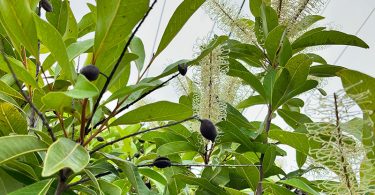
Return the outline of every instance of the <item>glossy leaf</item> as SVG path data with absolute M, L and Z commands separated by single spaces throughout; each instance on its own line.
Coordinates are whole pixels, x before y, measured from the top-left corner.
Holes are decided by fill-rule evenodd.
M 0 137 L 0 164 L 12 159 L 28 153 L 40 151 L 47 150 L 48 146 L 46 143 L 40 140 L 36 137 L 35 136 L 23 135 L 11 135 L 13 136 L 8 136 Z
M 280 180 L 279 183 L 281 183 L 289 185 L 297 188 L 303 190 L 303 191 L 313 195 L 317 195 L 321 194 L 316 191 L 311 187 L 305 183 L 301 180 L 297 178 L 292 178 L 290 179 L 284 180 Z
M 29 0 L 19 0 L 15 1 L 11 0 L 2 0 L 0 3 L 0 20 L 7 33 L 10 37 L 13 44 L 19 53 L 21 53 L 20 46 L 23 45 L 33 56 L 38 57 L 38 43 L 37 32 L 33 18 L 33 11 L 30 6 Z
M 18 79 L 32 86 L 32 87 L 36 87 L 38 86 L 33 76 L 26 70 L 21 62 L 13 58 L 8 57 L 8 59 Z M 8 67 L 2 56 L 0 58 L 0 69 L 8 73 L 12 73 L 11 72 Z
M 95 96 L 99 94 L 99 91 L 97 87 L 83 76 L 84 75 L 79 75 L 73 89 L 66 92 L 65 93 L 66 95 L 70 97 L 79 99 L 90 98 Z
M 166 28 L 164 32 L 155 55 L 156 56 L 158 56 L 169 44 L 189 19 L 196 11 L 205 1 L 203 0 L 184 0 L 177 8 L 170 19 Z
M 369 47 L 364 41 L 357 37 L 356 36 L 347 34 L 342 32 L 336 31 L 330 30 L 332 31 L 320 31 L 313 33 L 310 32 L 308 35 L 303 35 L 299 38 L 293 42 L 292 47 L 294 49 L 304 48 L 307 47 L 323 45 L 344 45 L 355 46 L 365 48 L 369 48 Z
M 15 134 L 26 134 L 28 133 L 27 122 L 25 117 L 20 113 L 16 107 L 9 103 L 4 102 L 0 102 L 0 134 L 4 135 Z
M 139 72 L 142 70 L 145 60 L 145 51 L 144 46 L 142 40 L 138 37 L 134 37 L 129 47 L 132 53 L 135 53 L 138 57 L 137 61 L 136 59 L 135 62 L 136 66 Z
M 78 173 L 86 167 L 89 162 L 90 157 L 87 151 L 84 147 L 77 143 L 73 141 L 66 138 L 60 138 L 55 142 L 48 148 L 43 168 L 42 175 L 44 177 L 50 176 L 64 168 L 70 168 L 73 172 Z
M 43 180 L 19 189 L 8 194 L 11 195 L 46 195 L 54 179 L 49 179 L 47 180 Z
M 94 51 L 93 64 L 100 63 L 96 65 L 101 69 L 102 69 L 109 64 L 101 64 L 102 58 L 107 58 L 106 53 L 112 49 L 116 46 L 121 45 L 121 51 L 123 47 L 122 43 L 126 40 L 128 36 L 132 31 L 134 27 L 144 15 L 148 8 L 149 4 L 149 0 L 131 0 L 127 1 L 117 0 L 97 0 L 97 16 L 95 36 Z M 113 57 L 117 59 L 118 55 Z
M 336 74 L 340 71 L 345 69 L 344 67 L 331 65 L 315 65 L 317 66 L 313 66 L 310 68 L 310 72 L 309 74 L 314 76 L 321 77 L 334 77 L 338 75 Z
M 182 181 L 183 181 L 188 184 L 192 185 L 196 185 L 213 194 L 227 194 L 225 190 L 224 190 L 220 187 L 216 186 L 211 183 L 206 179 L 202 178 L 196 178 L 187 176 L 180 174 L 176 175 L 173 177 L 175 178 Z
M 175 141 L 177 142 L 172 142 L 161 145 L 157 150 L 157 153 L 161 156 L 163 156 L 175 154 L 179 154 L 185 152 L 196 151 L 196 148 L 188 142 L 184 141 Z
M 116 120 L 110 124 L 111 126 L 115 125 L 126 124 L 134 124 L 140 122 L 160 121 L 173 120 L 182 120 L 186 118 L 191 117 L 193 114 L 192 109 L 184 105 L 176 103 L 164 101 L 152 103 L 135 109 L 123 115 Z
M 34 19 L 38 32 L 38 37 L 42 43 L 42 44 L 46 46 L 57 61 L 62 70 L 63 74 L 67 79 L 72 81 L 76 77 L 76 73 L 73 64 L 69 62 L 69 60 L 65 44 L 63 41 L 62 37 L 58 31 L 50 24 L 40 18 L 36 15 L 34 15 Z
M 50 110 L 55 110 L 62 113 L 62 112 L 67 111 L 72 111 L 73 99 L 73 98 L 68 96 L 63 92 L 50 92 L 43 96 L 41 100 L 43 103 L 45 107 L 43 107 L 43 109 Z

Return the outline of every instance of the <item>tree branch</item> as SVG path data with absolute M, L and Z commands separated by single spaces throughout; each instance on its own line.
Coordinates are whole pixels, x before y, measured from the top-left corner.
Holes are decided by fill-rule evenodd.
M 90 125 L 94 115 L 96 111 L 99 106 L 100 101 L 108 87 L 111 81 L 125 54 L 132 40 L 139 29 L 153 8 L 157 1 L 158 0 L 154 0 L 154 1 L 147 11 L 144 16 L 141 20 L 139 24 L 138 24 L 126 43 L 126 44 L 121 54 L 113 68 L 100 93 L 94 105 L 92 113 L 88 120 L 85 128 L 85 132 L 89 132 Z
M 193 119 L 197 119 L 197 116 L 193 116 L 191 117 L 190 117 L 180 121 L 178 121 L 161 126 L 156 127 L 149 129 L 137 132 L 111 141 L 99 146 L 91 151 L 90 150 L 90 155 L 96 152 L 105 147 L 113 144 L 123 140 L 130 137 L 137 136 L 137 135 L 152 131 L 167 127 L 173 126 L 179 124 Z
M 178 76 L 179 74 L 179 73 L 175 75 L 174 75 L 170 78 L 157 86 L 149 91 L 148 91 L 133 101 L 126 105 L 122 108 L 117 111 L 116 112 L 112 117 L 116 116 L 119 113 L 127 109 L 131 106 L 133 105 L 151 93 L 158 89 L 162 87 L 167 83 Z M 108 121 L 109 118 L 105 118 L 95 124 L 93 127 L 94 128 L 98 127 L 98 126 L 104 122 Z M 91 130 L 90 128 L 90 131 L 86 132 L 87 135 Z
M 56 138 L 53 132 L 51 126 L 50 128 L 49 123 L 46 118 L 44 114 L 40 112 L 32 102 L 29 96 L 22 90 L 22 86 L 17 77 L 4 51 L 3 50 L 3 42 L 1 42 L 1 51 L 3 58 L 7 65 L 12 75 L 15 80 L 16 84 L 19 88 L 22 95 L 29 104 L 32 110 L 33 109 L 41 119 L 43 124 L 47 129 L 48 133 L 49 133 L 52 140 L 56 142 Z

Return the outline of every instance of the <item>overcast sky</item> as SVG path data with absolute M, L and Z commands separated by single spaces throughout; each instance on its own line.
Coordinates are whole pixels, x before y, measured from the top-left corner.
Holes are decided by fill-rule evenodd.
M 148 75 L 152 76 L 160 74 L 166 66 L 173 62 L 183 59 L 191 59 L 194 53 L 193 48 L 198 40 L 207 37 L 210 33 L 214 23 L 201 8 L 193 16 L 167 48 L 164 51 L 154 62 Z M 327 18 L 320 23 L 331 28 L 351 34 L 356 34 L 360 27 L 375 7 L 375 0 L 330 0 L 322 15 Z M 373 13 L 357 35 L 370 46 L 370 49 L 364 49 L 349 46 L 335 65 L 343 66 L 351 69 L 358 70 L 375 77 L 375 13 Z M 157 47 L 153 49 L 153 44 L 156 37 L 158 43 L 167 24 L 174 11 L 183 0 L 159 0 L 137 35 L 143 40 L 147 54 L 146 61 L 147 64 L 152 53 Z M 152 94 L 149 100 L 164 100 L 177 101 L 176 87 L 172 86 L 168 86 Z M 330 46 L 316 52 L 324 57 L 329 64 L 334 64 L 338 57 L 345 47 L 343 46 Z M 95 2 L 91 0 L 71 1 L 71 5 L 78 22 L 88 10 L 86 2 Z M 264 118 L 262 113 L 266 114 L 262 107 L 255 107 L 251 113 L 247 112 L 246 116 L 250 119 L 262 120 Z M 339 79 L 330 79 L 328 85 L 323 88 L 330 93 L 337 90 L 342 87 Z M 293 169 L 296 165 L 287 164 L 285 160 L 281 162 L 284 168 Z M 249 15 L 248 0 L 246 0 L 243 12 Z M 159 19 L 162 14 L 159 36 L 157 38 L 156 35 Z M 286 125 L 280 120 L 275 121 L 282 126 Z M 259 118 L 255 117 L 259 114 L 254 114 L 254 110 L 261 113 Z M 162 13 L 162 7 L 166 2 L 164 12 Z M 233 0 L 239 4 L 243 0 Z M 294 159 L 293 155 L 287 158 Z M 288 149 L 288 152 L 293 151 Z

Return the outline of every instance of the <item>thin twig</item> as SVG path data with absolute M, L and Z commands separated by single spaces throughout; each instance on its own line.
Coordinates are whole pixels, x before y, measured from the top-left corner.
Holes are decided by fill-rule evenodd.
M 261 165 L 249 164 L 238 164 L 234 165 L 228 164 L 173 164 L 172 162 L 171 166 L 186 167 L 258 167 Z M 155 166 L 152 164 L 146 164 L 142 165 L 137 165 L 137 167 L 150 167 Z
M 92 113 L 88 120 L 85 128 L 85 132 L 88 133 L 89 131 L 90 125 L 94 115 L 96 111 L 99 106 L 100 101 L 108 87 L 113 77 L 123 58 L 132 40 L 139 29 L 153 8 L 157 1 L 158 0 L 154 0 L 154 1 L 147 11 L 144 16 L 136 27 L 132 34 L 130 36 L 121 54 L 113 68 L 101 91 L 94 105 Z
M 113 117 L 125 110 L 139 101 L 154 91 L 162 87 L 167 83 L 178 76 L 179 74 L 179 73 L 172 76 L 172 77 L 160 84 L 155 87 L 149 91 L 143 94 L 139 97 L 128 104 L 126 105 L 122 108 L 117 111 L 117 108 L 114 115 L 112 116 L 111 115 L 108 117 L 96 123 L 93 127 L 94 128 L 95 128 L 101 124 L 102 124 L 109 120 L 111 116 L 112 118 Z M 86 132 L 87 135 L 90 132 Z M 120 105 L 122 104 L 121 102 Z M 101 129 L 100 127 L 99 129 Z
M 22 86 L 17 77 L 9 61 L 6 56 L 5 52 L 3 50 L 3 44 L 1 41 L 1 51 L 3 58 L 7 65 L 12 75 L 15 80 L 16 84 L 19 88 L 22 95 L 29 104 L 30 106 L 37 114 L 41 119 L 43 124 L 47 129 L 48 133 L 49 133 L 52 140 L 56 142 L 56 138 L 53 132 L 51 127 L 50 127 L 48 122 L 46 118 L 43 113 L 40 112 L 32 102 L 29 96 L 25 94 L 26 93 L 22 90 Z
M 66 188 L 69 188 L 74 186 L 79 185 L 86 182 L 92 180 L 89 178 L 84 178 L 78 181 L 67 185 Z M 95 178 L 99 178 L 110 174 L 113 173 L 109 171 L 107 172 L 106 172 L 95 175 Z
M 124 140 L 124 139 L 139 135 L 147 132 L 154 131 L 159 129 L 168 127 L 176 125 L 193 119 L 197 119 L 197 116 L 193 116 L 191 117 L 190 117 L 180 121 L 178 121 L 161 126 L 156 127 L 149 129 L 141 131 L 125 136 L 122 137 L 106 143 L 102 145 L 99 146 L 91 151 L 90 150 L 90 154 L 92 154 L 107 146 L 111 145 L 120 141 Z

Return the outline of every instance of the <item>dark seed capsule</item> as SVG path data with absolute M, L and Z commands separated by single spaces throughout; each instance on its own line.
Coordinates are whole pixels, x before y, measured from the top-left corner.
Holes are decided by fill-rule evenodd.
M 187 64 L 179 64 L 178 66 L 178 70 L 181 75 L 185 76 L 187 72 L 188 68 Z
M 134 156 L 135 158 L 139 158 L 140 157 L 140 153 L 135 153 Z
M 156 159 L 155 159 L 153 163 L 153 167 L 154 166 L 158 168 L 163 168 L 170 167 L 171 165 L 171 161 L 166 157 L 160 157 Z
M 52 12 L 53 10 L 53 8 L 51 4 L 48 0 L 41 0 L 40 2 L 40 6 L 47 12 Z
M 217 137 L 217 131 L 215 126 L 211 121 L 206 119 L 202 119 L 201 121 L 200 119 L 201 124 L 200 127 L 200 131 L 202 135 L 202 136 L 211 141 L 214 142 L 216 137 Z
M 95 138 L 98 140 L 96 141 L 103 142 L 104 140 L 104 138 L 99 136 Z
M 145 185 L 150 189 L 151 189 L 151 184 L 148 180 L 146 183 L 145 181 Z
M 80 71 L 80 73 L 86 77 L 89 81 L 95 81 L 98 77 L 100 72 L 98 68 L 96 66 L 92 65 L 90 65 L 83 67 Z

